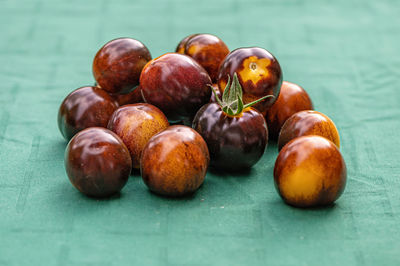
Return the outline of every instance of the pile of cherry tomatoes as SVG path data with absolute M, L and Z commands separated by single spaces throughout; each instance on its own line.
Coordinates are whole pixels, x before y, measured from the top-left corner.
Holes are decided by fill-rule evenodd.
M 230 51 L 225 43 L 218 37 L 208 34 L 193 34 L 183 39 L 178 45 L 175 53 L 168 53 L 154 59 L 144 44 L 137 40 L 129 38 L 119 38 L 106 43 L 97 53 L 93 62 L 93 73 L 96 85 L 78 88 L 67 96 L 61 104 L 58 115 L 58 126 L 65 139 L 69 141 L 65 154 L 65 168 L 70 181 L 80 192 L 93 197 L 107 197 L 120 191 L 125 185 L 132 171 L 139 168 L 144 182 L 152 192 L 166 196 L 181 196 L 193 193 L 202 185 L 209 166 L 226 171 L 236 171 L 251 167 L 257 163 L 263 155 L 269 139 L 277 141 L 280 152 L 276 161 L 274 171 L 275 186 L 279 194 L 286 203 L 299 207 L 308 207 L 331 204 L 342 194 L 346 181 L 346 167 L 339 149 L 339 134 L 332 120 L 322 113 L 313 110 L 313 104 L 307 92 L 299 85 L 283 80 L 281 67 L 277 59 L 268 51 L 260 47 L 240 48 Z

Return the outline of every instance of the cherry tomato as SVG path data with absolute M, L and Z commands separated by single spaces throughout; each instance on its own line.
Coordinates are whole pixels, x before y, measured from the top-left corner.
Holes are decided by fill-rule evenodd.
M 139 83 L 139 78 L 142 70 L 145 65 L 151 58 L 151 54 L 145 45 L 139 41 L 131 38 L 119 38 L 106 43 L 97 53 L 93 62 L 93 74 L 96 81 L 103 89 L 110 93 L 116 94 L 117 93 L 123 94 L 128 93 L 134 89 Z
M 264 99 L 263 98 L 251 103 L 244 105 L 242 99 L 242 89 L 237 76 L 235 72 L 232 83 L 228 80 L 227 88 L 221 98 L 215 97 L 216 103 L 210 103 L 202 107 L 196 115 L 193 121 L 193 127 L 205 140 L 209 148 L 211 159 L 211 164 L 217 168 L 228 170 L 235 170 L 243 168 L 249 168 L 259 161 L 265 150 L 268 140 L 268 129 L 264 118 L 262 114 L 251 106 Z
M 157 58 L 149 62 L 144 68 L 140 77 L 140 86 L 143 98 L 146 102 L 156 106 L 161 109 L 171 122 L 182 120 L 191 120 L 194 116 L 200 107 L 210 101 L 211 91 L 209 85 L 211 85 L 211 79 L 205 70 L 198 63 L 188 56 L 175 53 L 168 53 Z
M 209 153 L 206 144 L 200 135 L 195 131 L 187 126 L 175 125 L 153 136 L 149 141 L 143 151 L 141 162 L 141 173 L 143 180 L 150 190 L 158 194 L 169 196 L 183 196 L 194 192 L 200 187 L 204 180 L 209 162 Z
M 229 49 L 225 43 L 221 39 L 216 36 L 209 34 L 195 34 L 187 37 L 183 39 L 177 47 L 176 52 L 188 55 L 198 62 L 209 74 L 213 82 L 217 82 L 218 70 L 221 63 L 229 52 Z
M 267 112 L 266 119 L 269 131 L 269 135 L 270 139 L 277 140 L 280 130 L 286 120 L 292 115 L 297 112 L 304 110 L 312 110 L 313 106 L 312 102 L 309 96 L 305 90 L 297 84 L 285 81 L 283 81 L 278 99 Z
M 107 197 L 120 191 L 125 186 L 130 174 L 132 166 L 132 162 L 127 148 L 119 137 L 111 131 L 104 128 L 96 127 L 91 127 L 80 132 L 73 137 L 66 148 L 65 157 L 65 166 L 67 174 L 73 186 L 81 192 L 89 196 L 98 197 Z
M 106 127 L 111 116 L 118 107 L 117 102 L 105 91 L 97 87 L 81 87 L 70 93 L 64 100 L 59 108 L 58 117 L 58 126 L 61 133 L 66 140 L 70 140 L 75 134 L 84 129 L 91 127 Z
M 228 116 L 217 103 L 209 103 L 201 108 L 196 115 L 193 121 L 193 127 L 204 139 L 208 146 L 211 160 L 210 165 L 220 169 L 229 170 L 234 170 L 248 168 L 258 162 L 264 153 L 268 140 L 268 132 L 266 123 L 262 114 L 255 109 L 250 107 L 245 110 L 238 116 Z
M 340 147 L 340 139 L 338 131 L 334 123 L 330 118 L 323 114 L 319 112 L 310 110 L 304 110 L 306 111 L 301 111 L 294 114 L 285 122 L 281 129 L 278 140 L 278 149 L 281 150 L 286 143 L 293 139 L 297 137 L 308 135 L 318 135 L 326 138 L 332 141 L 338 147 Z
M 129 150 L 132 158 L 133 167 L 139 169 L 140 165 L 140 157 L 144 147 L 152 136 L 168 127 L 169 125 L 168 121 L 164 114 L 156 107 L 146 103 L 139 103 L 135 104 L 131 104 L 120 107 L 112 115 L 108 124 L 108 128 L 117 134 L 123 141 Z
M 277 158 L 274 169 L 274 176 L 275 186 L 279 194 L 286 203 L 298 207 L 311 207 L 331 204 L 340 197 L 345 187 L 347 174 L 345 163 L 339 150 L 335 144 L 328 140 L 322 137 L 313 135 L 295 138 L 282 148 Z
M 255 105 L 254 107 L 264 114 L 267 110 L 278 98 L 282 81 L 282 72 L 278 60 L 269 52 L 263 48 L 255 47 L 249 48 L 239 48 L 231 52 L 226 56 L 219 69 L 218 82 L 219 89 L 223 92 L 230 76 L 231 80 L 235 72 L 243 89 L 243 102 L 246 104 L 254 101 L 266 95 L 272 95 L 274 96 Z

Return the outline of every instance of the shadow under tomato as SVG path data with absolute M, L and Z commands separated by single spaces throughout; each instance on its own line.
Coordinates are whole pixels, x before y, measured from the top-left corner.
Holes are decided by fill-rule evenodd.
M 311 207 L 298 207 L 285 203 L 280 197 L 272 202 L 273 205 L 280 208 L 285 207 L 292 211 L 307 212 L 329 212 L 334 210 L 338 205 L 334 202 L 330 204 L 317 206 Z
M 254 171 L 252 168 L 245 168 L 237 170 L 231 170 L 233 171 L 227 170 L 222 170 L 212 166 L 210 166 L 208 170 L 210 173 L 216 176 L 223 177 L 229 176 L 233 177 L 237 177 L 246 178 L 251 176 Z
M 132 170 L 130 176 L 133 177 L 141 177 L 141 174 L 140 169 L 132 168 Z
M 103 197 L 96 197 L 84 195 L 83 193 L 77 192 L 78 193 L 82 195 L 80 196 L 86 198 L 90 200 L 101 201 L 109 201 L 118 200 L 124 197 L 124 194 L 120 192 L 118 192 L 109 196 Z
M 294 209 L 309 211 L 322 211 L 333 210 L 336 206 L 336 204 L 334 203 L 329 203 L 331 204 L 317 206 L 311 207 L 298 207 L 290 205 L 285 203 L 288 206 Z
M 172 201 L 184 201 L 193 200 L 196 196 L 196 191 L 192 193 L 187 194 L 180 196 L 174 196 L 162 195 L 154 192 L 149 189 L 147 189 L 148 193 L 149 193 L 153 196 L 156 196 L 157 198 Z M 201 188 L 202 187 L 198 188 L 201 189 Z

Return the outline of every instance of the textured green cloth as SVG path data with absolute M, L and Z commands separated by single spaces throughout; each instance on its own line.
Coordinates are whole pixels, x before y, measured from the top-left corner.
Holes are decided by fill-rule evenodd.
M 135 265 L 400 265 L 400 155 L 399 142 L 400 120 L 400 2 L 396 0 L 368 1 L 270 0 L 224 1 L 156 1 L 152 0 L 130 1 L 80 1 L 0 0 L 0 265 Z M 57 128 L 56 117 L 60 103 L 69 92 L 80 86 L 94 84 L 90 66 L 96 52 L 106 41 L 123 36 L 137 38 L 146 44 L 154 57 L 172 50 L 185 35 L 207 31 L 221 37 L 231 49 L 243 46 L 261 46 L 271 51 L 279 60 L 284 71 L 284 79 L 301 84 L 311 95 L 316 109 L 332 117 L 340 131 L 342 150 L 348 169 L 348 182 L 344 194 L 333 207 L 309 210 L 295 209 L 284 204 L 274 189 L 272 172 L 277 153 L 276 144 L 270 143 L 264 157 L 250 172 L 235 175 L 208 173 L 204 185 L 193 197 L 184 199 L 166 199 L 150 193 L 138 175 L 131 177 L 120 197 L 107 200 L 93 200 L 78 193 L 69 183 L 63 164 L 64 142 Z

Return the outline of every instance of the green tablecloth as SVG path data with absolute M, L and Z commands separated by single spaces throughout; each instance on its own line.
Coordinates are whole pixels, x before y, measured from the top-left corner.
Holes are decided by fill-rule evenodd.
M 0 265 L 69 265 L 73 263 L 84 265 L 362 265 L 400 265 L 400 168 L 399 164 L 400 98 L 400 2 L 393 0 L 371 1 L 329 1 L 273 0 L 229 1 L 157 1 L 153 0 L 131 1 L 80 1 L 0 0 Z M 309 210 L 292 209 L 281 201 L 273 185 L 273 166 L 277 153 L 276 144 L 271 142 L 262 160 L 247 174 L 208 174 L 204 185 L 192 198 L 174 200 L 155 196 L 148 191 L 138 175 L 131 178 L 119 197 L 106 200 L 94 200 L 81 195 L 70 184 L 64 170 L 63 155 L 66 144 L 58 131 L 56 117 L 59 105 L 65 96 L 75 88 L 93 83 L 91 64 L 95 53 L 106 41 L 123 36 L 133 37 L 145 42 L 154 57 L 172 50 L 186 34 L 208 32 L 220 36 L 231 49 L 243 46 L 261 46 L 276 54 L 284 71 L 284 79 L 301 84 L 311 95 L 316 109 L 332 117 L 340 131 L 343 155 L 348 166 L 348 183 L 344 194 L 333 207 Z

